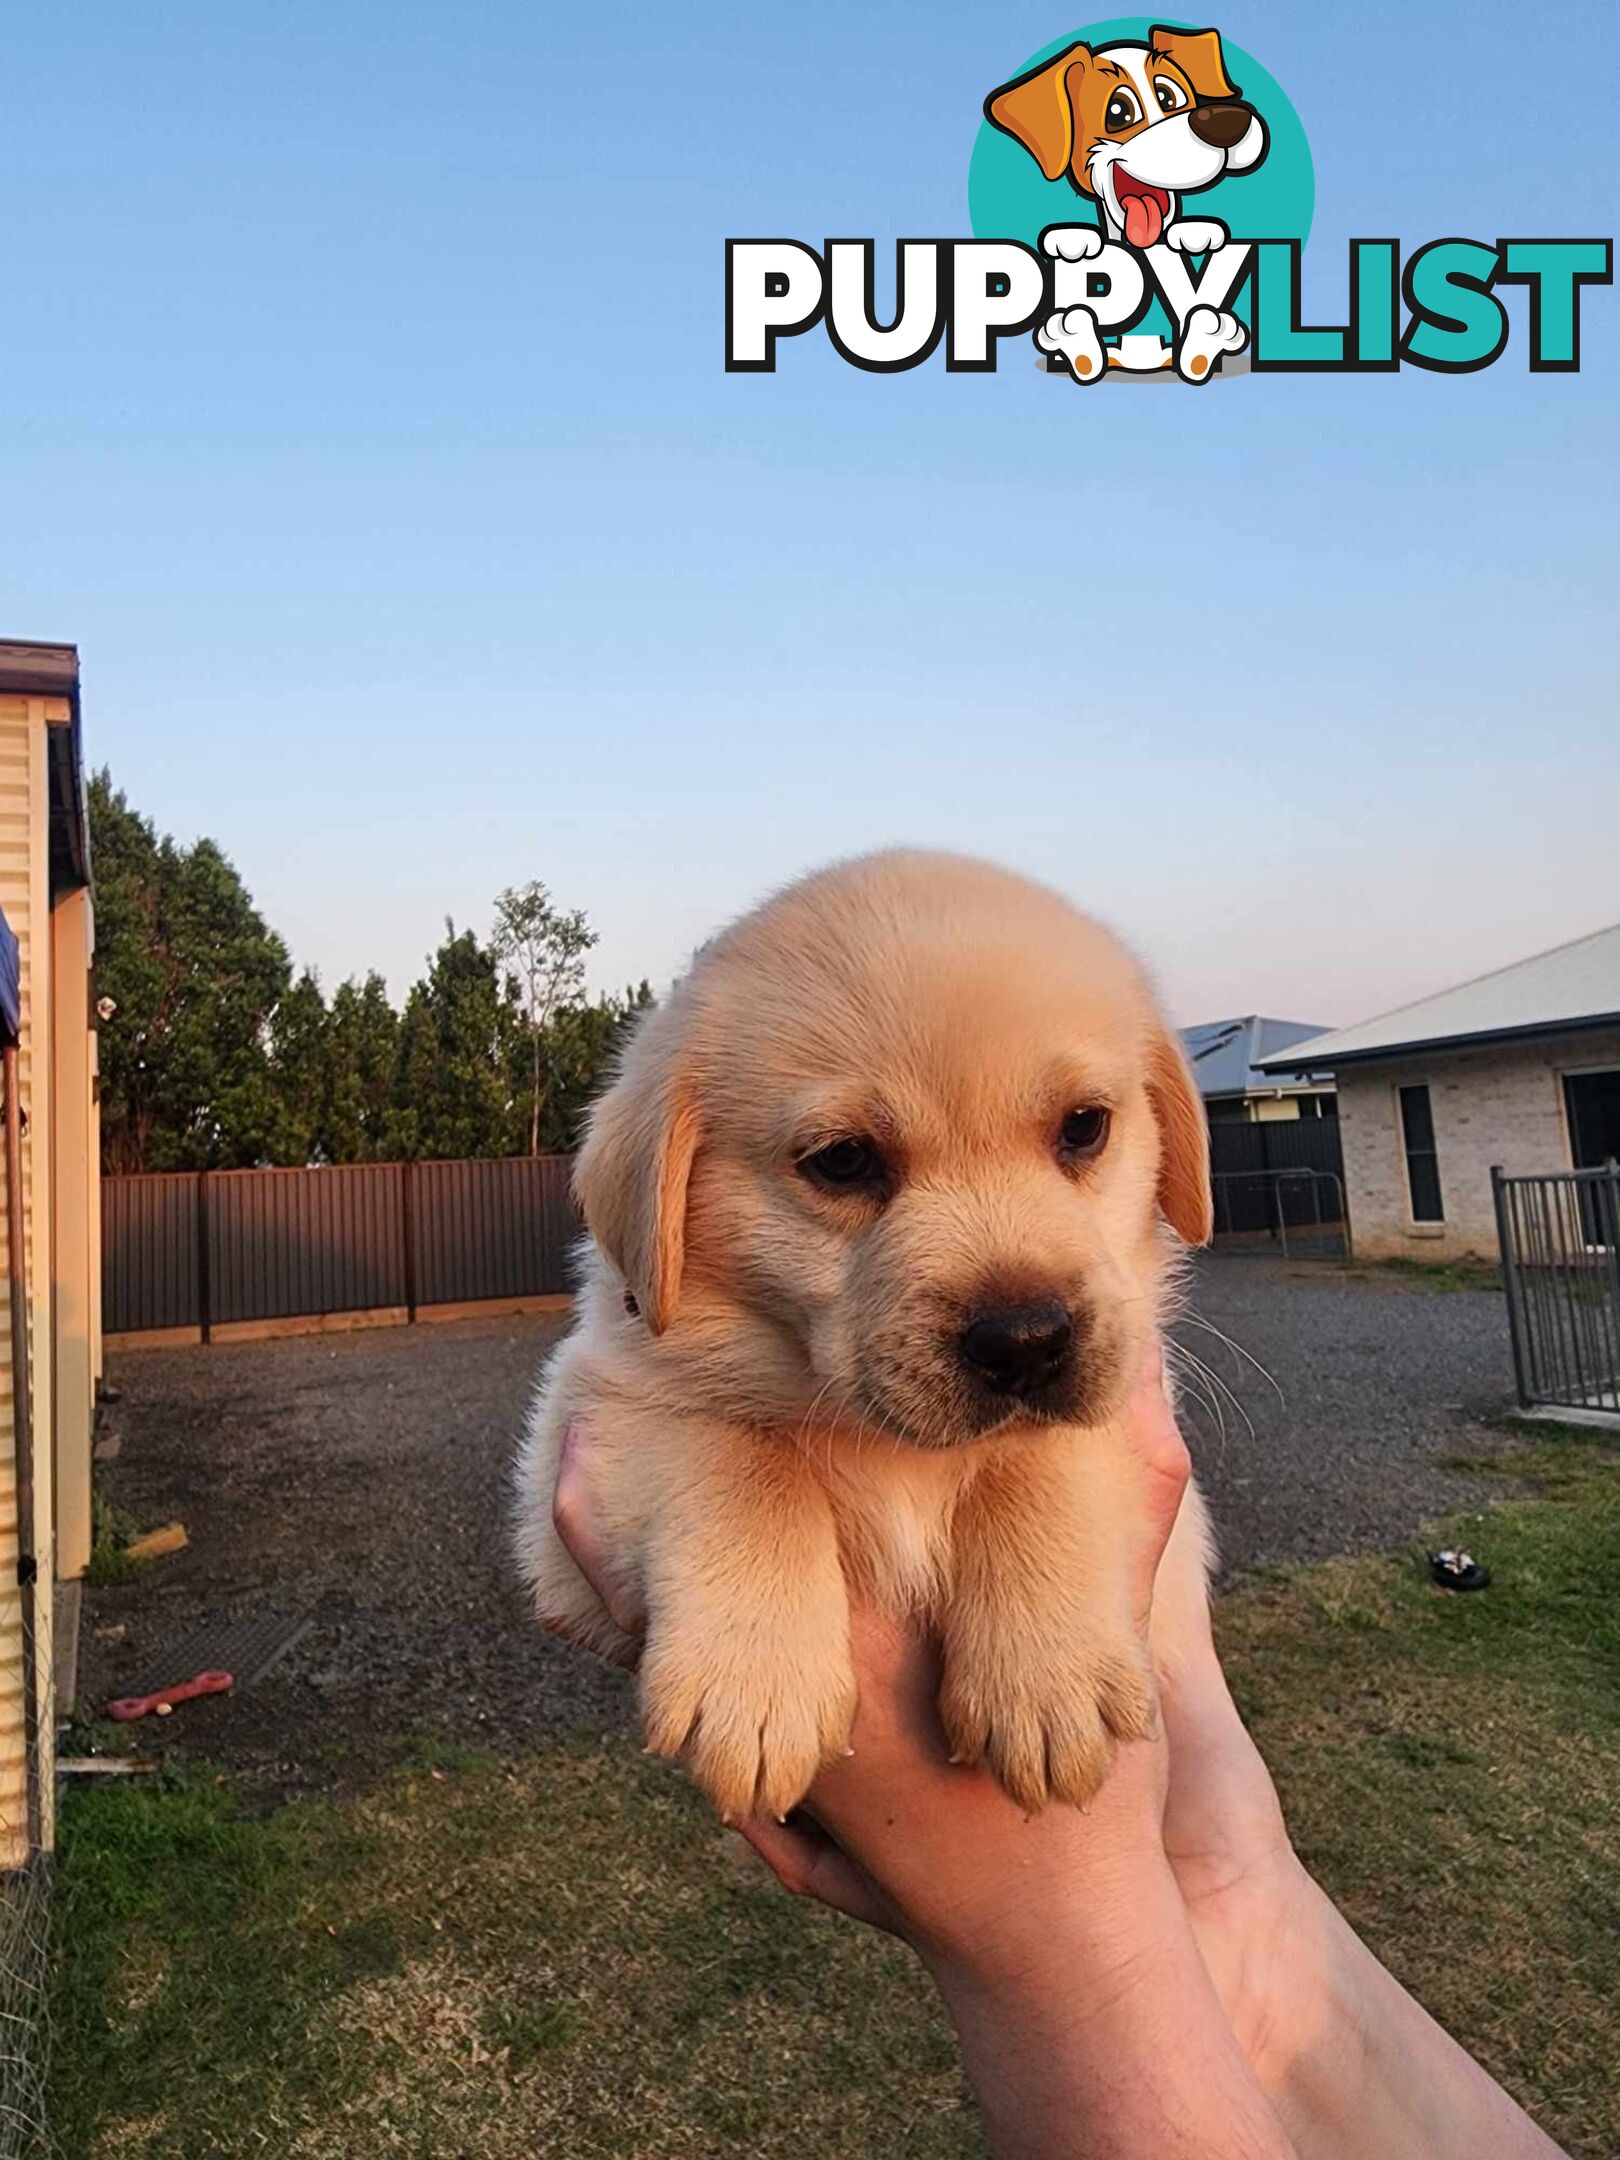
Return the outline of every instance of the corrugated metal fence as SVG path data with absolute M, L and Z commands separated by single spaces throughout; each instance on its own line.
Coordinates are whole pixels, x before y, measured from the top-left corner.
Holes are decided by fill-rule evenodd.
M 570 1289 L 570 1252 L 580 1226 L 569 1192 L 570 1157 L 543 1157 L 112 1177 L 103 1181 L 103 1321 L 109 1334 L 230 1324 L 370 1310 L 396 1310 L 413 1319 L 419 1307 L 554 1294 Z
M 222 1326 L 362 1311 L 394 1311 L 413 1319 L 418 1308 L 562 1293 L 572 1288 L 568 1262 L 581 1227 L 569 1193 L 570 1157 L 559 1156 L 127 1176 L 103 1179 L 103 1322 L 109 1335 Z M 1215 1125 L 1212 1129 L 1218 1236 L 1262 1236 L 1335 1219 L 1340 1162 L 1337 1121 L 1292 1123 Z M 1313 1181 L 1282 1173 L 1331 1172 Z

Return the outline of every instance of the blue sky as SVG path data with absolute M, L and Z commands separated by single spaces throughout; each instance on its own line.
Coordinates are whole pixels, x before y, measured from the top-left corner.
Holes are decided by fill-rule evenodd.
M 1153 960 L 1183 1021 L 1246 1008 L 1341 1022 L 1620 916 L 1614 639 L 1620 315 L 1612 291 L 1587 294 L 1582 374 L 1529 375 L 1520 295 L 1507 355 L 1475 377 L 1260 378 L 1198 391 L 1080 393 L 1007 347 L 997 375 L 871 377 L 842 365 L 819 335 L 787 345 L 774 378 L 722 371 L 722 243 L 727 234 L 965 233 L 967 164 L 984 93 L 1085 17 L 1003 5 L 562 8 L 512 4 L 63 5 L 11 11 L 1 41 L 0 213 L 12 303 L 0 383 L 0 633 L 80 643 L 89 749 L 163 828 L 218 837 L 296 953 L 329 984 L 374 963 L 402 990 L 448 914 L 483 926 L 499 885 L 538 874 L 600 926 L 597 980 L 668 976 L 715 922 L 806 864 L 892 838 L 974 848 L 1043 874 L 1124 927 Z M 1306 296 L 1333 320 L 1349 234 L 1611 234 L 1619 224 L 1612 86 L 1620 67 L 1620 10 L 1586 11 L 1570 56 L 1497 0 L 1327 10 L 1255 2 L 1216 19 L 1287 87 L 1312 139 L 1318 190 Z

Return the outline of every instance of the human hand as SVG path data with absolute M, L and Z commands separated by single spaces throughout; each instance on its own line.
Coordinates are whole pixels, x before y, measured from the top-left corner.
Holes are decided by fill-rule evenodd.
M 1134 1900 L 1142 1869 L 1163 1866 L 1162 1832 L 1168 1763 L 1163 1737 L 1121 1748 L 1109 1778 L 1085 1812 L 1058 1805 L 1027 1814 L 985 1770 L 952 1763 L 937 1716 L 941 1656 L 933 1639 L 879 1612 L 858 1607 L 852 1616 L 852 1647 L 861 1690 L 850 1756 L 823 1769 L 802 1809 L 789 1822 L 749 1821 L 737 1826 L 787 1887 L 906 1937 L 936 1971 L 969 1971 L 1027 1961 L 1051 1940 L 1050 1886 L 1056 1883 L 1091 1916 L 1093 1968 L 1111 1936 L 1122 1958 L 1136 1947 L 1118 1919 Z M 1190 1474 L 1189 1458 L 1165 1397 L 1157 1354 L 1145 1367 L 1127 1412 L 1127 1431 L 1143 1476 L 1143 1534 L 1132 1560 L 1132 1592 L 1138 1627 L 1146 1631 L 1155 1575 Z
M 859 1609 L 851 1625 L 861 1695 L 852 1756 L 827 1768 L 792 1821 L 736 1824 L 788 1888 L 910 1940 L 933 1972 L 960 2034 L 992 2142 L 1002 2160 L 1109 2152 L 1304 2154 L 1312 2160 L 1378 2160 L 1391 2151 L 1420 2151 L 1451 2160 L 1487 2150 L 1518 2160 L 1556 2160 L 1557 2147 L 1382 1968 L 1294 1856 L 1270 1776 L 1231 1699 L 1207 1617 L 1160 1678 L 1161 1733 L 1125 1748 L 1089 1811 L 1057 1807 L 1026 1817 L 984 1771 L 950 1764 L 937 1725 L 938 1653 L 918 1633 Z M 1135 1391 L 1125 1428 L 1144 1477 L 1144 1526 L 1132 1571 L 1138 1622 L 1146 1628 L 1155 1575 L 1188 1479 L 1188 1457 L 1154 1369 Z M 554 1506 L 562 1538 L 624 1630 L 639 1633 L 643 1617 L 605 1552 L 592 1496 L 588 1434 L 570 1430 Z
M 1057 1806 L 1027 1815 L 985 1769 L 951 1762 L 938 1719 L 939 1653 L 932 1640 L 884 1615 L 859 1608 L 852 1615 L 852 1646 L 861 1690 L 850 1755 L 825 1767 L 792 1820 L 736 1823 L 785 1886 L 910 1941 L 934 1976 L 961 2040 L 994 2151 L 1006 2157 L 1151 2151 L 1229 2155 L 1286 2153 L 1289 2147 L 1237 2047 L 1201 1960 L 1163 1844 L 1171 1757 L 1164 1736 L 1125 1746 L 1088 1810 Z M 1156 1570 L 1182 1501 L 1190 1466 L 1154 1360 L 1133 1395 L 1126 1427 L 1143 1476 L 1143 1534 L 1131 1562 L 1136 1622 L 1146 1632 Z M 553 1512 L 561 1537 L 621 1627 L 635 1633 L 642 1623 L 605 1550 L 593 1501 L 589 1437 L 577 1424 L 566 1434 Z
M 1103 1906 L 1125 1896 L 1133 1869 L 1160 1854 L 1167 1765 L 1163 1739 L 1127 1748 L 1098 1798 L 1084 1814 L 1058 1807 L 1027 1816 L 987 1772 L 950 1762 L 936 1712 L 940 1675 L 938 1649 L 920 1633 L 874 1610 L 856 1608 L 851 1640 L 862 1689 L 851 1754 L 824 1769 L 804 1806 L 789 1822 L 750 1820 L 734 1824 L 789 1889 L 908 1938 L 933 1962 L 991 1943 L 1015 1956 L 1019 1915 L 1039 1918 L 1028 1897 L 1033 1880 L 1058 1875 L 1098 1896 L 1108 1878 Z M 1133 1559 L 1132 1590 L 1138 1624 L 1145 1632 L 1158 1563 L 1177 1516 L 1191 1466 L 1164 1392 L 1157 1353 L 1146 1365 L 1127 1413 L 1127 1433 L 1143 1474 L 1143 1535 Z M 644 1617 L 605 1548 L 593 1495 L 589 1435 L 577 1419 L 565 1435 L 554 1506 L 559 1534 L 622 1630 L 639 1634 Z

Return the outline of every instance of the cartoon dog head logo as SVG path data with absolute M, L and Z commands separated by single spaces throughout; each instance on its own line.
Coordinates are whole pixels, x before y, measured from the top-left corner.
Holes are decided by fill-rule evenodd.
M 1258 167 L 1269 145 L 1264 121 L 1228 77 L 1219 31 L 1212 28 L 1193 31 L 1156 26 L 1145 41 L 1118 42 L 1096 51 L 1080 42 L 990 94 L 984 104 L 985 118 L 1028 150 L 1050 182 L 1065 176 L 1076 191 L 1096 200 L 1107 235 L 1142 250 L 1155 246 L 1178 217 L 1181 198 Z
M 1134 14 L 1070 24 L 1024 60 L 984 101 L 974 132 L 966 186 L 971 239 L 895 241 L 892 301 L 880 299 L 879 243 L 870 239 L 728 239 L 725 248 L 726 370 L 773 373 L 779 343 L 822 326 L 843 361 L 878 374 L 919 367 L 942 347 L 949 372 L 992 372 L 1005 342 L 1031 336 L 1040 370 L 1071 385 L 1198 384 L 1282 372 L 1396 373 L 1407 366 L 1456 375 L 1492 365 L 1510 342 L 1506 291 L 1528 288 L 1525 346 L 1532 371 L 1578 370 L 1583 291 L 1613 282 L 1613 241 L 1602 237 L 1437 239 L 1413 248 L 1390 236 L 1350 239 L 1347 286 L 1337 321 L 1305 320 L 1302 255 L 1312 230 L 1315 188 L 1312 154 L 1298 109 L 1260 57 L 1212 27 L 1181 26 Z

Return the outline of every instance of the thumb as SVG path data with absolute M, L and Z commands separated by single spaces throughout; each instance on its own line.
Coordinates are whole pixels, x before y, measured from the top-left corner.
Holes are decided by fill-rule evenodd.
M 1158 1568 L 1178 1515 L 1191 1473 L 1191 1459 L 1179 1429 L 1166 1390 L 1162 1350 L 1156 1343 L 1145 1362 L 1124 1416 L 1126 1440 L 1142 1471 L 1145 1510 L 1144 1532 L 1133 1560 L 1132 1595 L 1139 1624 L 1146 1628 Z

